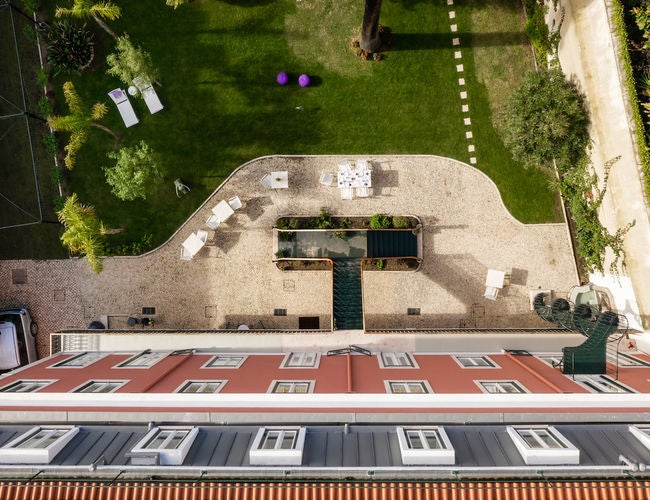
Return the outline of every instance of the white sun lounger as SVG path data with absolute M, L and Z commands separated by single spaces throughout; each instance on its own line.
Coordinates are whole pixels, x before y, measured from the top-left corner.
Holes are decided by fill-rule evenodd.
M 133 79 L 133 83 L 140 92 L 151 114 L 153 114 L 163 109 L 163 106 L 159 99 L 155 90 L 150 82 L 143 77 L 137 77 Z
M 138 123 L 139 121 L 129 100 L 126 92 L 119 88 L 117 88 L 108 93 L 109 97 L 114 101 L 127 128 Z

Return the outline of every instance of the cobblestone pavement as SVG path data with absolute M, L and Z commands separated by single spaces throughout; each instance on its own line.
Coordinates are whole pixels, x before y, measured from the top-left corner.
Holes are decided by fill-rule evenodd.
M 548 327 L 529 310 L 529 290 L 551 289 L 561 297 L 578 280 L 565 224 L 524 225 L 513 219 L 504 207 L 495 184 L 479 171 L 455 160 L 430 156 L 381 156 L 369 158 L 373 171 L 373 197 L 342 201 L 338 189 L 319 184 L 321 170 L 336 172 L 341 157 L 273 157 L 255 159 L 236 170 L 164 245 L 142 256 L 105 258 L 105 269 L 99 276 L 92 273 L 83 259 L 44 261 L 0 261 L 0 279 L 7 285 L 0 289 L 0 301 L 5 305 L 26 305 L 40 325 L 40 355 L 47 354 L 49 333 L 68 328 L 86 328 L 92 320 L 105 320 L 110 328 L 127 328 L 126 318 L 141 315 L 143 307 L 156 307 L 156 327 L 167 329 L 218 329 L 245 324 L 254 329 L 298 328 L 298 316 L 319 316 L 322 329 L 331 327 L 332 275 L 329 271 L 280 271 L 273 263 L 272 226 L 278 217 L 288 215 L 316 215 L 323 206 L 333 215 L 361 216 L 376 213 L 415 215 L 422 219 L 424 259 L 421 271 L 364 272 L 364 304 L 367 328 L 463 328 Z M 180 245 L 190 233 L 203 228 L 212 207 L 221 200 L 238 195 L 244 206 L 209 236 L 208 244 L 190 261 L 180 261 Z M 483 298 L 485 276 L 489 268 L 511 272 L 511 282 L 494 302 Z M 289 189 L 267 190 L 258 182 L 265 173 L 278 170 L 289 171 Z M 407 308 L 420 308 L 421 316 L 407 316 Z M 287 309 L 287 317 L 272 315 L 275 308 Z

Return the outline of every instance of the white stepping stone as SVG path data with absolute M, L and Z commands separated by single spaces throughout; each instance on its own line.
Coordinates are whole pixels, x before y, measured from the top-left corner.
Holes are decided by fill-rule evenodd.
M 474 152 L 475 150 L 475 146 L 473 145 L 469 145 L 468 148 L 468 152 Z
M 471 119 L 469 117 L 465 117 L 463 121 L 464 121 L 464 125 L 471 125 Z
M 456 66 L 457 72 L 463 72 L 464 70 L 464 68 L 463 64 L 460 64 Z
M 450 11 L 449 13 L 449 17 L 450 19 L 454 19 L 456 16 L 455 11 Z
M 477 162 L 477 161 L 476 157 L 471 157 L 470 160 L 470 164 L 476 164 Z
M 462 106 L 462 112 L 469 112 L 469 106 L 465 104 L 463 105 Z
M 467 99 L 468 95 L 466 91 L 462 91 L 461 93 L 460 91 L 460 98 L 463 99 Z
M 459 78 L 458 82 L 459 86 L 464 86 L 465 84 L 465 79 L 463 78 Z
M 460 59 L 462 58 L 462 54 L 461 51 L 455 51 L 454 54 L 454 58 L 456 59 Z
M 453 46 L 457 46 L 460 45 L 460 39 L 458 38 L 453 38 L 452 40 L 452 44 Z
M 451 27 L 451 31 L 453 32 L 457 32 L 458 28 L 456 24 L 452 24 Z
M 469 139 L 473 138 L 473 135 L 472 131 L 467 131 L 465 134 L 467 139 Z
M 450 5 L 454 5 L 454 0 L 447 0 L 447 5 L 452 6 Z

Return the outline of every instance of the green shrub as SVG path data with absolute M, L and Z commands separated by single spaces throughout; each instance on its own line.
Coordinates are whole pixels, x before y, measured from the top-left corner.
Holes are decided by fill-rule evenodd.
M 278 233 L 278 241 L 286 242 L 291 241 L 293 240 L 295 236 L 295 232 L 289 231 L 281 231 L 279 232 Z
M 59 21 L 47 26 L 44 30 L 45 41 L 47 45 L 46 54 L 46 60 L 53 68 L 54 75 L 64 72 L 68 73 L 79 72 L 89 66 L 93 59 L 94 55 L 94 48 L 93 33 L 86 29 L 85 24 L 81 27 L 72 24 L 66 21 Z
M 50 133 L 51 134 L 46 134 L 43 138 L 43 143 L 45 147 L 46 153 L 50 156 L 55 156 L 58 152 L 58 144 L 55 135 Z
M 23 5 L 26 11 L 33 14 L 39 10 L 41 2 L 40 0 L 23 0 Z
M 275 252 L 276 259 L 277 258 L 284 258 L 288 257 L 290 253 L 289 249 L 280 249 Z
M 300 225 L 300 220 L 296 218 L 290 218 L 288 224 L 288 228 L 294 230 L 299 229 Z
M 347 231 L 335 231 L 332 233 L 332 237 L 335 238 L 342 239 L 346 239 L 347 237 Z
M 49 77 L 50 77 L 49 73 L 46 69 L 41 67 L 42 68 L 39 68 L 36 74 L 36 80 L 39 86 L 45 87 L 49 82 Z
M 56 212 L 60 211 L 63 207 L 65 203 L 66 199 L 66 197 L 62 196 L 56 196 L 53 201 L 53 207 L 55 212 Z
M 339 227 L 343 229 L 345 229 L 349 228 L 352 224 L 352 222 L 350 218 L 346 217 L 339 221 Z
M 331 229 L 333 226 L 330 213 L 324 208 L 322 208 L 319 217 L 312 221 L 315 227 L 319 229 Z
M 287 229 L 288 227 L 288 223 L 286 218 L 281 218 L 276 221 L 275 227 L 279 229 Z
M 52 105 L 50 101 L 47 97 L 44 96 L 39 99 L 38 103 L 38 107 L 40 112 L 42 116 L 46 117 L 51 115 L 53 114 L 53 110 Z
M 406 217 L 400 216 L 393 216 L 392 219 L 392 224 L 394 228 L 410 228 L 411 226 L 410 220 Z
M 376 268 L 380 270 L 382 270 L 385 266 L 385 261 L 382 259 L 377 259 L 376 264 Z
M 549 30 L 544 17 L 546 11 L 546 7 L 538 5 L 535 1 L 532 9 L 527 9 L 527 20 L 525 24 L 524 31 L 534 48 L 537 61 L 544 67 L 546 64 L 547 56 L 552 49 L 549 38 Z
M 53 165 L 50 170 L 50 178 L 53 185 L 53 186 L 57 187 L 62 183 L 64 176 L 63 178 L 63 173 L 61 168 L 56 165 Z
M 374 214 L 370 220 L 370 229 L 387 229 L 391 227 L 391 219 L 383 214 Z

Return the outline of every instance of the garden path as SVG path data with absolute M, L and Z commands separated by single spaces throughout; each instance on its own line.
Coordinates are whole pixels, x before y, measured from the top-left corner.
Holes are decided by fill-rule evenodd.
M 643 182 L 634 139 L 631 115 L 627 99 L 623 92 L 625 77 L 617 55 L 621 49 L 617 44 L 609 18 L 611 7 L 609 0 L 560 0 L 559 5 L 565 9 L 565 15 L 559 48 L 559 58 L 564 73 L 573 79 L 586 95 L 591 117 L 592 159 L 594 167 L 600 179 L 604 177 L 603 168 L 606 162 L 620 155 L 621 159 L 612 167 L 600 215 L 601 220 L 611 233 L 633 221 L 637 221 L 625 238 L 626 267 L 619 272 L 630 278 L 641 314 L 641 319 L 646 330 L 650 329 L 650 288 L 647 284 L 647 279 L 650 274 L 650 224 L 647 205 L 643 190 Z

